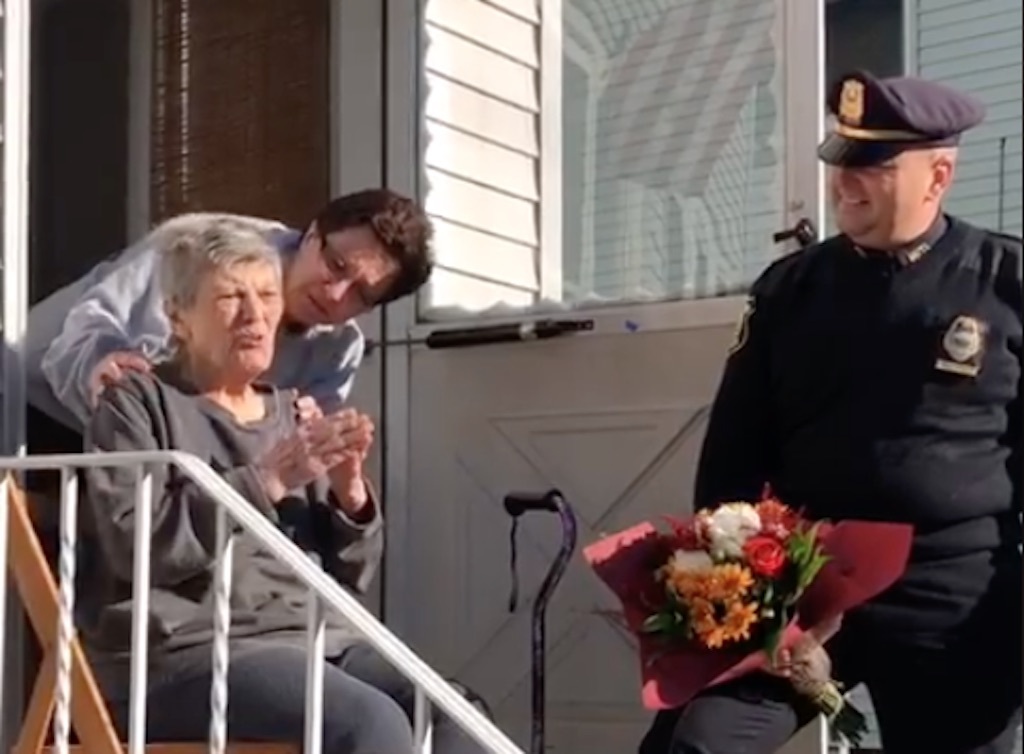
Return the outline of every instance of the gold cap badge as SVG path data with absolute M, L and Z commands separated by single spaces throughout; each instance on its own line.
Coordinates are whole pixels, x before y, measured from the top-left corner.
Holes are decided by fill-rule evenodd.
M 840 97 L 839 117 L 846 125 L 857 126 L 861 124 L 864 114 L 864 101 L 865 87 L 863 83 L 855 79 L 848 79 L 843 84 Z

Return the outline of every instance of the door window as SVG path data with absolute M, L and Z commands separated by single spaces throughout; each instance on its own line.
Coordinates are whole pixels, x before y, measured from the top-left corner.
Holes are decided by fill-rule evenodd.
M 460 313 L 715 298 L 741 294 L 779 251 L 771 236 L 786 223 L 786 3 L 782 0 L 505 0 L 494 4 L 428 0 L 425 11 L 422 195 L 437 225 L 437 273 L 420 300 L 420 318 L 433 319 Z

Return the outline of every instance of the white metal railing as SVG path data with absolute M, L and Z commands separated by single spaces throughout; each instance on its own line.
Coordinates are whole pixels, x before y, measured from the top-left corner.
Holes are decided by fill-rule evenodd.
M 67 754 L 70 729 L 71 658 L 70 647 L 73 636 L 74 582 L 78 490 L 76 469 L 91 467 L 132 467 L 137 470 L 133 570 L 134 607 L 131 642 L 131 680 L 128 754 L 144 754 L 150 576 L 149 570 L 153 496 L 152 475 L 148 468 L 158 464 L 177 467 L 209 495 L 216 507 L 217 557 L 215 569 L 215 629 L 209 746 L 210 754 L 224 754 L 226 745 L 227 671 L 233 541 L 231 522 L 238 524 L 286 565 L 309 587 L 308 644 L 304 748 L 305 754 L 321 754 L 323 695 L 325 608 L 337 610 L 388 661 L 416 686 L 414 728 L 417 746 L 424 752 L 431 751 L 431 701 L 488 751 L 497 754 L 524 754 L 519 747 L 389 630 L 206 464 L 191 454 L 175 451 L 131 452 L 0 457 L 0 473 L 5 474 L 0 491 L 4 507 L 8 500 L 6 471 L 61 470 L 58 657 L 55 721 L 55 752 Z M 3 678 L 4 606 L 0 601 L 0 678 Z M 0 539 L 7 537 L 7 511 L 0 509 Z
M 28 308 L 29 175 L 30 123 L 29 115 L 31 80 L 30 52 L 32 0 L 0 0 L 0 32 L 2 39 L 0 58 L 0 119 L 0 141 L 2 145 L 2 187 L 0 237 L 0 258 L 2 346 L 0 373 L 3 400 L 0 405 L 0 453 L 19 455 L 25 451 L 25 374 L 23 357 Z M 3 615 L 0 607 L 0 629 L 13 639 L 9 648 L 0 643 L 0 671 L 7 651 L 7 673 L 0 673 L 0 750 L 6 751 L 13 740 L 7 741 L 6 731 L 13 726 L 22 705 L 20 659 L 22 655 L 20 644 L 22 623 L 15 609 Z M 5 518 L 0 523 L 0 566 L 5 562 Z M 8 601 L 6 573 L 0 573 L 0 606 Z

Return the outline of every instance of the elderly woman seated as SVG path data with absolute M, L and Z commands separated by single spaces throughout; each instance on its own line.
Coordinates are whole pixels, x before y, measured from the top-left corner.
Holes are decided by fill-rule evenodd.
M 367 589 L 382 554 L 381 514 L 361 472 L 373 435 L 368 418 L 348 409 L 330 416 L 299 415 L 294 395 L 256 381 L 271 363 L 282 307 L 282 278 L 277 253 L 251 231 L 223 221 L 177 237 L 166 251 L 160 275 L 173 334 L 172 355 L 149 372 L 129 374 L 103 392 L 86 435 L 89 451 L 184 450 L 198 455 L 341 583 L 357 592 Z M 154 468 L 148 705 L 148 739 L 163 741 L 202 741 L 208 736 L 213 622 L 214 505 L 186 478 L 172 470 Z M 244 532 L 237 533 L 232 601 L 228 717 L 229 740 L 302 742 L 304 717 L 306 589 L 291 572 Z M 124 732 L 127 720 L 135 495 L 134 473 L 123 468 L 88 472 L 83 527 L 93 543 L 81 565 L 80 630 L 119 729 Z M 324 689 L 324 754 L 400 754 L 413 751 L 411 718 L 414 693 L 412 685 L 365 644 L 340 616 L 330 615 L 327 629 Z M 435 753 L 464 754 L 483 751 L 445 718 L 435 721 Z

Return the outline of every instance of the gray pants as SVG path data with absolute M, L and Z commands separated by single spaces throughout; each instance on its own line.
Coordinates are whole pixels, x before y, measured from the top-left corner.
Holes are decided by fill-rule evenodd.
M 412 722 L 415 687 L 370 648 L 359 644 L 327 662 L 324 679 L 324 754 L 413 754 Z M 228 737 L 231 741 L 301 743 L 303 738 L 306 653 L 300 647 L 262 642 L 245 642 L 232 646 L 229 669 Z M 191 652 L 151 674 L 147 705 L 147 739 L 160 742 L 206 741 L 209 733 L 211 669 L 210 650 L 199 652 Z M 443 716 L 435 715 L 433 751 L 439 754 L 482 754 L 483 749 Z M 120 734 L 127 734 L 128 702 L 115 693 L 110 710 Z

